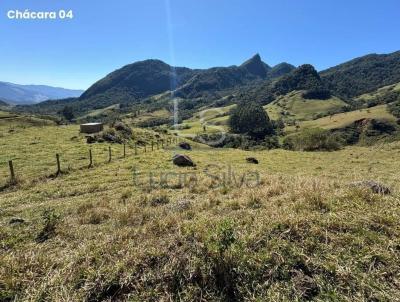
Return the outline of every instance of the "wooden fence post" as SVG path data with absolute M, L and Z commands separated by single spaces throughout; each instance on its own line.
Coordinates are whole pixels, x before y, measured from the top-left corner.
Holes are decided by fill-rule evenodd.
M 11 179 L 11 183 L 15 183 L 16 181 L 14 169 L 12 160 L 10 160 L 9 163 L 10 175 Z
M 154 142 L 152 140 L 151 145 L 151 151 L 155 150 L 154 149 Z
M 163 150 L 164 148 L 164 139 L 161 140 L 161 146 Z
M 57 166 L 57 170 L 56 175 L 59 175 L 61 173 L 60 158 L 59 154 L 57 152 L 56 156 Z
M 144 145 L 144 150 L 145 154 L 147 152 L 147 148 L 145 143 Z
M 89 168 L 91 168 L 93 164 L 92 157 L 92 149 L 89 149 Z
M 137 145 L 136 141 L 134 147 L 135 151 L 135 155 L 137 155 L 138 154 Z
M 125 159 L 126 155 L 126 145 L 124 142 L 123 147 L 123 156 Z
M 112 155 L 111 148 L 109 145 L 109 161 L 107 162 L 111 162 L 112 158 Z

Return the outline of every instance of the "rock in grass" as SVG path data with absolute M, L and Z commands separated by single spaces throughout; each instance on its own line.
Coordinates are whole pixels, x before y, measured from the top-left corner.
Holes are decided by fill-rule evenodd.
M 20 218 L 12 218 L 9 222 L 9 224 L 17 224 L 24 223 L 25 221 L 24 219 Z
M 258 164 L 260 162 L 254 157 L 247 157 L 246 160 L 248 163 Z
M 192 149 L 190 144 L 186 142 L 181 142 L 180 144 L 179 142 L 179 147 L 182 149 L 186 150 L 190 150 Z
M 178 166 L 187 166 L 194 167 L 195 165 L 195 164 L 189 156 L 181 154 L 177 154 L 173 156 L 173 163 Z
M 382 184 L 372 180 L 362 180 L 364 181 L 359 181 L 353 182 L 349 185 L 356 187 L 367 188 L 369 189 L 373 192 L 377 194 L 382 194 L 384 195 L 391 194 L 391 192 L 390 188 Z

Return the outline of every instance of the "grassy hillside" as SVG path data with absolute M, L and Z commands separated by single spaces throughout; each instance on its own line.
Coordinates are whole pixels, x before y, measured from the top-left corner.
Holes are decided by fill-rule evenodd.
M 83 114 L 85 115 L 79 117 L 79 119 L 83 119 L 89 117 L 98 117 L 102 115 L 106 115 L 109 114 L 109 113 L 119 109 L 119 104 L 115 104 L 104 108 L 93 110 L 86 114 Z
M 332 112 L 340 109 L 347 105 L 345 102 L 335 97 L 325 100 L 304 99 L 302 96 L 303 91 L 294 91 L 284 96 L 276 98 L 277 100 L 265 106 L 264 107 L 271 119 L 276 120 L 280 118 L 284 119 L 286 121 L 299 121 L 312 119 L 319 115 L 325 115 L 329 112 Z M 206 125 L 206 132 L 209 133 L 218 132 L 222 130 L 227 131 L 227 124 L 229 117 L 229 111 L 237 105 L 229 105 L 229 106 L 210 108 L 204 108 L 196 113 L 192 118 L 184 121 L 183 122 L 184 127 L 178 132 L 184 135 L 195 135 L 203 132 L 203 125 Z
M 237 105 L 228 105 L 230 106 L 208 108 L 206 107 L 202 108 L 189 119 L 182 122 L 183 127 L 179 130 L 179 134 L 184 136 L 189 135 L 195 135 L 204 132 L 203 126 L 207 127 L 206 128 L 206 132 L 209 133 L 219 132 L 222 130 L 227 131 L 227 122 L 229 117 L 228 112 Z
M 8 131 L 10 133 L 18 130 L 19 129 L 23 129 L 27 127 L 36 126 L 56 125 L 51 119 L 41 118 L 37 117 L 37 116 L 17 114 L 10 112 L 0 111 L 0 129 L 4 132 Z
M 391 121 L 395 121 L 397 119 L 387 111 L 387 105 L 379 105 L 374 107 L 348 112 L 341 113 L 333 115 L 310 121 L 304 121 L 299 123 L 300 128 L 309 128 L 318 127 L 326 129 L 333 129 L 342 128 L 349 125 L 354 122 L 361 119 L 365 118 L 376 119 L 386 119 Z M 289 132 L 295 130 L 294 126 L 290 126 L 285 129 Z
M 171 113 L 167 110 L 165 109 L 162 109 L 151 112 L 143 112 L 139 114 L 141 115 L 135 116 L 132 114 L 128 114 L 126 117 L 128 122 L 135 124 L 153 119 L 161 118 L 165 118 L 166 119 L 171 117 Z
M 279 150 L 250 152 L 230 149 L 210 149 L 196 145 L 193 151 L 186 152 L 198 165 L 193 168 L 178 168 L 171 163 L 171 156 L 178 151 L 171 148 L 134 155 L 130 149 L 127 158 L 122 158 L 121 146 L 113 145 L 115 157 L 107 164 L 106 144 L 93 144 L 96 165 L 90 169 L 86 168 L 88 147 L 77 134 L 77 126 L 56 127 L 22 127 L 16 132 L 8 133 L 6 128 L 1 128 L 1 175 L 3 182 L 8 172 L 6 161 L 11 158 L 15 161 L 17 175 L 22 177 L 22 184 L 0 191 L 0 250 L 0 300 L 37 300 L 92 301 L 115 300 L 145 301 L 154 300 L 262 301 L 269 300 L 289 301 L 298 300 L 395 300 L 400 294 L 397 284 L 400 259 L 397 251 L 400 235 L 398 224 L 400 218 L 398 162 L 399 142 L 376 148 L 354 147 L 335 152 L 304 153 Z M 374 178 L 390 185 L 395 193 L 385 196 L 371 193 L 367 190 L 348 186 L 349 181 Z M 53 171 L 55 151 L 61 153 L 62 163 L 73 163 L 74 169 L 56 178 L 45 176 Z M 258 166 L 246 163 L 246 156 L 255 156 L 260 162 Z M 9 223 L 13 218 L 21 218 L 25 222 Z M 134 171 L 138 172 L 135 185 L 133 179 Z M 256 186 L 256 172 L 260 181 Z
M 400 91 L 400 83 L 395 84 L 389 85 L 380 88 L 370 93 L 363 94 L 355 98 L 357 100 L 365 100 L 363 101 L 373 100 L 383 96 L 392 91 Z
M 345 102 L 336 97 L 332 97 L 326 100 L 322 100 L 304 99 L 302 96 L 303 91 L 294 91 L 284 96 L 280 97 L 273 102 L 265 106 L 266 109 L 270 117 L 275 120 L 282 118 L 288 120 L 307 120 L 315 118 L 319 114 L 325 114 L 330 111 L 334 111 L 346 106 Z

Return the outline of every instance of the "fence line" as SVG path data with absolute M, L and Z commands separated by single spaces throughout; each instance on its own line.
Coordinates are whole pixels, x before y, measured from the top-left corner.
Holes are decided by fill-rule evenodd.
M 159 150 L 159 143 L 161 140 L 161 149 L 164 150 L 166 146 L 168 146 L 173 143 L 177 144 L 180 140 L 177 136 L 172 138 L 167 138 L 164 142 L 164 139 L 158 140 L 156 142 L 157 150 Z M 9 184 L 15 184 L 19 181 L 15 170 L 13 161 L 9 160 L 8 162 L 10 175 Z M 62 174 L 62 158 L 60 153 L 55 153 L 56 161 L 56 170 L 55 174 L 50 174 L 56 177 Z M 87 168 L 92 168 L 94 165 L 94 159 L 91 147 L 88 151 L 89 157 L 89 163 Z M 138 156 L 140 148 L 137 142 L 135 142 L 133 147 L 135 156 Z M 108 163 L 112 163 L 112 149 L 110 145 L 108 147 Z M 126 149 L 126 143 L 123 143 L 123 158 L 126 158 L 127 154 Z M 147 153 L 147 143 L 145 143 L 143 147 L 143 153 Z M 151 151 L 154 152 L 154 141 L 151 141 Z

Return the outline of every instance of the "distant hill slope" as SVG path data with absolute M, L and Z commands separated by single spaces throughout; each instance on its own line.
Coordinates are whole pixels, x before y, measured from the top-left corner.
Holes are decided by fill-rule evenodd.
M 41 102 L 46 100 L 53 99 L 61 99 L 71 97 L 76 97 L 80 96 L 83 91 L 79 90 L 74 90 L 48 86 L 44 85 L 22 85 L 5 82 L 0 82 L 0 98 L 8 103 L 13 104 L 33 104 Z
M 263 107 L 267 110 L 267 111 L 271 119 L 277 120 L 278 119 L 282 119 L 287 122 L 291 120 L 296 120 L 296 121 L 313 119 L 340 111 L 345 107 L 348 106 L 344 101 L 334 96 L 326 100 L 312 99 L 305 99 L 303 96 L 304 91 L 293 91 L 285 95 L 279 97 L 273 102 Z
M 265 105 L 271 102 L 281 95 L 284 95 L 292 91 L 303 90 L 321 91 L 325 89 L 325 86 L 318 73 L 312 65 L 306 64 L 302 65 L 297 68 L 290 68 L 285 63 L 279 65 L 282 65 L 276 69 L 285 69 L 290 72 L 283 73 L 279 78 L 268 81 L 261 82 L 255 85 L 246 88 L 241 90 L 237 97 L 238 101 L 256 101 Z M 331 97 L 329 96 L 325 98 Z
M 93 107 L 83 103 L 93 103 L 93 99 L 104 107 L 117 103 L 130 103 L 135 102 L 150 96 L 159 94 L 166 91 L 174 91 L 176 96 L 187 98 L 192 98 L 208 96 L 220 91 L 247 84 L 253 81 L 271 79 L 291 71 L 295 67 L 287 63 L 283 63 L 275 68 L 272 68 L 262 61 L 259 55 L 257 54 L 239 66 L 221 67 L 217 67 L 206 69 L 191 69 L 183 67 L 173 67 L 159 60 L 146 60 L 127 65 L 109 74 L 105 77 L 94 84 L 80 96 L 79 103 L 84 107 Z
M 386 104 L 363 109 L 347 112 L 340 113 L 330 116 L 323 117 L 315 120 L 303 121 L 299 123 L 300 129 L 309 128 L 313 128 L 317 127 L 327 129 L 337 129 L 345 127 L 358 120 L 365 119 L 385 119 L 391 121 L 396 121 L 396 119 L 392 114 L 388 112 Z M 291 131 L 295 130 L 294 126 L 290 126 L 285 130 Z
M 123 92 L 129 98 L 135 99 L 138 98 L 143 98 L 169 90 L 174 89 L 183 82 L 187 80 L 196 73 L 196 71 L 182 67 L 173 67 L 159 60 L 146 60 L 127 65 L 109 74 L 105 77 L 95 83 L 81 95 L 80 99 L 82 100 L 91 98 L 95 96 L 100 96 L 112 92 L 112 94 L 118 94 L 118 92 Z
M 358 58 L 323 71 L 318 73 L 312 65 L 306 64 L 296 67 L 287 63 L 282 63 L 275 66 L 270 66 L 262 61 L 258 53 L 238 66 L 220 67 L 205 69 L 193 69 L 182 67 L 173 67 L 159 60 L 146 60 L 127 65 L 109 74 L 95 83 L 78 98 L 69 100 L 77 116 L 82 116 L 94 110 L 105 108 L 119 103 L 121 110 L 127 110 L 133 106 L 142 109 L 151 111 L 164 109 L 169 106 L 172 93 L 180 99 L 180 109 L 190 111 L 185 113 L 191 114 L 202 106 L 210 106 L 219 107 L 229 105 L 243 101 L 257 101 L 265 105 L 293 91 L 304 91 L 303 98 L 317 100 L 331 100 L 333 96 L 352 104 L 357 101 L 357 96 L 374 91 L 378 88 L 400 82 L 400 51 L 391 54 L 381 55 L 373 54 Z M 49 101 L 29 108 L 29 112 L 53 113 L 65 107 L 66 101 Z
M 348 98 L 353 97 L 376 90 L 378 88 L 395 83 L 400 82 L 400 51 L 389 54 L 370 54 L 347 62 L 320 72 L 321 78 L 330 90 L 337 95 Z
M 211 94 L 228 89 L 230 89 L 255 82 L 268 82 L 278 77 L 288 73 L 295 69 L 295 67 L 286 63 L 282 63 L 272 68 L 261 60 L 260 54 L 257 54 L 239 66 L 221 67 L 210 68 L 210 69 L 200 71 L 181 87 L 176 90 L 176 95 L 185 98 L 192 98 L 208 96 Z

